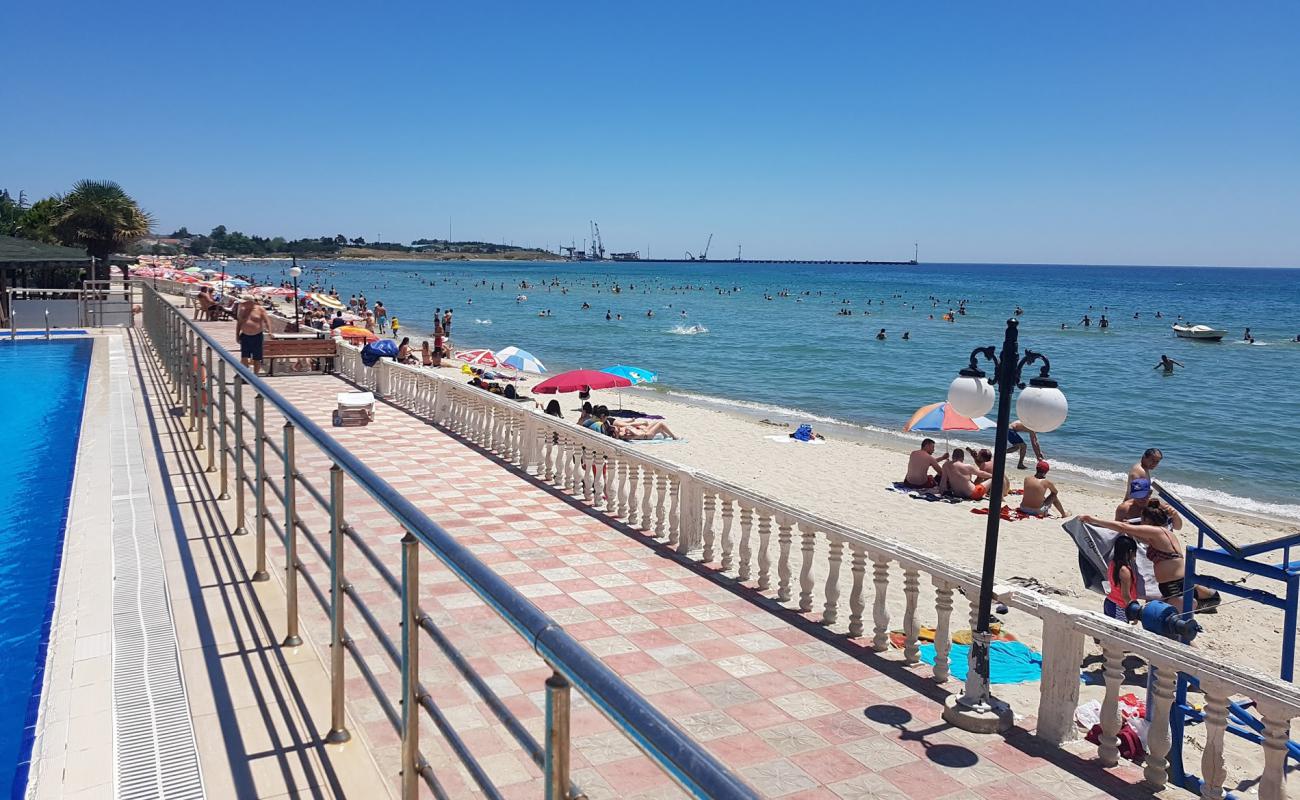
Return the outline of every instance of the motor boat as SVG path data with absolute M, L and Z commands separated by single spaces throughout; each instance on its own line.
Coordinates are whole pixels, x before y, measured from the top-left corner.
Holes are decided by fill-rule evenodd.
M 1227 331 L 1204 325 L 1173 324 L 1172 328 L 1177 337 L 1182 338 L 1209 341 L 1220 341 L 1227 335 Z

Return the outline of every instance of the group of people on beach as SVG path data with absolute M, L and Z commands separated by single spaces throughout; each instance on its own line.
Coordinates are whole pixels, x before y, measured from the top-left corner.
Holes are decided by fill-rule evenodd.
M 663 420 L 641 417 L 620 417 L 615 415 L 604 405 L 594 405 L 589 401 L 584 401 L 577 423 L 581 426 L 616 439 L 627 441 L 652 440 L 658 438 L 676 439 L 678 438 Z M 547 414 L 562 418 L 558 401 L 552 399 L 545 410 Z
M 1011 477 L 1004 474 L 1001 487 L 994 488 L 993 453 L 987 449 L 956 448 L 949 453 L 935 457 L 935 440 L 926 437 L 917 450 L 910 454 L 907 471 L 903 483 L 906 487 L 922 491 L 935 491 L 941 495 L 977 501 L 986 498 L 990 491 L 1000 490 L 1003 499 L 1012 493 Z M 1063 518 L 1066 514 L 1057 486 L 1047 476 L 1051 465 L 1041 458 L 1036 462 L 1034 473 L 1024 479 L 1017 513 L 1023 516 L 1046 518 L 1054 508 Z

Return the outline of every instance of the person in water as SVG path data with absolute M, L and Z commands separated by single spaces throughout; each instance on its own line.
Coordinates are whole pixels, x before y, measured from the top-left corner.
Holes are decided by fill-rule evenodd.
M 876 335 L 876 340 L 886 340 L 886 329 L 882 328 Z
M 1185 367 L 1182 363 L 1172 359 L 1162 353 L 1159 363 L 1152 369 L 1163 369 L 1163 373 L 1167 375 L 1174 373 L 1174 366 Z
M 910 332 L 905 331 L 903 335 L 902 336 L 902 340 L 906 341 L 910 340 Z

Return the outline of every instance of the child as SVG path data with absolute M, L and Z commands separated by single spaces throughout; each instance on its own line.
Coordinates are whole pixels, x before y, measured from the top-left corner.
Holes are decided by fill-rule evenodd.
M 1137 543 L 1131 536 L 1121 535 L 1114 540 L 1108 571 L 1109 592 L 1104 602 L 1104 612 L 1107 616 L 1128 623 L 1127 607 L 1130 603 L 1139 599 L 1137 586 L 1138 576 L 1135 558 L 1137 551 Z
M 390 324 L 393 338 L 397 338 L 399 336 L 400 328 L 400 324 L 398 319 L 395 315 L 390 318 Z

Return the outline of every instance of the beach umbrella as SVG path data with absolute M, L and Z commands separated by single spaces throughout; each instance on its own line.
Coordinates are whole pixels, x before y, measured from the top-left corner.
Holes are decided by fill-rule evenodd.
M 183 272 L 194 274 L 199 274 L 203 272 L 203 270 L 196 266 L 192 266 L 183 270 Z
M 239 288 L 247 287 L 251 285 L 249 282 L 238 278 L 230 278 L 223 281 L 226 285 Z
M 335 329 L 339 336 L 349 341 L 358 340 L 368 342 L 380 339 L 375 333 L 360 327 L 348 325 Z
M 939 402 L 924 406 L 917 410 L 903 428 L 904 432 L 939 432 L 983 430 L 994 426 L 993 422 L 986 417 L 979 417 L 973 420 L 958 413 L 945 402 Z
M 484 367 L 499 367 L 500 363 L 493 351 L 486 349 L 476 349 L 474 350 L 459 351 L 454 354 L 455 358 L 464 362 L 470 365 Z
M 343 309 L 344 305 L 341 301 L 331 295 L 323 293 L 311 293 L 306 296 L 321 306 L 333 309 Z
M 657 373 L 637 367 L 624 365 L 617 365 L 600 370 L 603 372 L 627 379 L 634 385 L 657 382 Z
M 497 351 L 495 355 L 499 363 L 503 366 L 508 366 L 520 371 L 543 374 L 547 371 L 542 362 L 528 352 L 514 346 L 510 346 Z
M 633 385 L 629 379 L 603 371 L 593 370 L 575 370 L 559 374 L 540 383 L 533 387 L 534 392 L 547 394 L 579 391 L 587 387 L 595 390 L 627 387 Z

